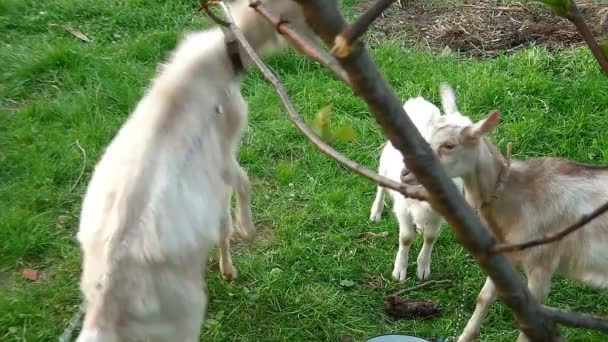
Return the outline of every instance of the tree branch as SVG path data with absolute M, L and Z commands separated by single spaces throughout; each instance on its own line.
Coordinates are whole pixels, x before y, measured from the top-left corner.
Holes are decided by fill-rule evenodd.
M 306 39 L 301 35 L 287 22 L 280 19 L 274 15 L 258 0 L 256 1 L 251 1 L 250 6 L 266 19 L 269 22 L 275 26 L 278 32 L 289 39 L 291 43 L 307 55 L 320 63 L 332 72 L 339 79 L 349 85 L 351 84 L 346 73 L 334 57 L 322 50 L 312 42 Z
M 458 239 L 473 256 L 481 267 L 494 281 L 499 296 L 513 311 L 523 332 L 533 341 L 552 341 L 558 334 L 552 321 L 541 314 L 541 307 L 531 295 L 521 277 L 504 255 L 489 255 L 485 252 L 497 242 L 482 224 L 471 208 L 464 200 L 453 182 L 447 175 L 433 154 L 430 148 L 404 111 L 401 101 L 397 98 L 360 42 L 355 42 L 351 53 L 344 57 L 337 56 L 340 63 L 348 74 L 356 94 L 365 100 L 370 111 L 391 142 L 406 158 L 406 165 L 429 192 L 431 206 L 450 223 Z M 329 45 L 333 44 L 337 35 L 344 30 L 346 24 L 335 1 L 325 0 L 295 0 L 302 7 L 308 23 L 319 36 Z
M 585 215 L 578 221 L 572 225 L 555 233 L 548 234 L 542 238 L 536 239 L 521 243 L 516 243 L 512 244 L 508 243 L 499 243 L 490 248 L 489 253 L 495 254 L 508 252 L 519 251 L 529 248 L 553 242 L 559 240 L 583 227 L 595 218 L 608 211 L 608 201 L 601 206 L 587 215 Z
M 331 53 L 339 57 L 343 58 L 349 55 L 352 51 L 352 44 L 360 38 L 368 29 L 371 24 L 396 0 L 377 0 L 372 6 L 359 17 L 356 21 L 335 37 L 333 48 L 331 49 Z
M 589 47 L 600 66 L 608 77 L 608 56 L 599 45 L 585 21 L 585 20 L 576 4 L 575 0 L 538 0 L 551 7 L 556 14 L 565 18 L 572 22 Z
M 266 79 L 273 85 L 288 113 L 290 119 L 303 134 L 316 146 L 324 153 L 345 167 L 358 174 L 369 179 L 378 184 L 384 187 L 392 189 L 401 193 L 406 197 L 424 201 L 428 201 L 428 195 L 425 190 L 420 187 L 415 187 L 396 182 L 377 173 L 351 160 L 334 149 L 314 133 L 311 128 L 306 125 L 291 101 L 283 85 L 261 59 L 249 44 L 240 30 L 235 24 L 230 11 L 224 2 L 219 2 L 228 20 L 229 28 L 234 34 L 237 39 L 244 49 L 261 71 Z
M 544 306 L 543 305 L 542 310 L 544 315 L 556 322 L 566 326 L 596 330 L 608 333 L 608 317 L 605 317 L 583 313 Z
M 572 22 L 587 44 L 592 52 L 597 61 L 607 76 L 608 76 L 608 56 L 605 55 L 585 21 L 585 20 L 576 4 L 575 0 L 569 0 L 570 5 L 567 13 L 565 17 Z

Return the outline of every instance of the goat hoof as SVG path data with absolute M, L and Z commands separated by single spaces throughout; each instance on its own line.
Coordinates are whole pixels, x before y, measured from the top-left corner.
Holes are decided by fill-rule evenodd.
M 421 268 L 416 271 L 417 278 L 421 281 L 426 281 L 430 279 L 431 275 L 430 268 Z
M 242 232 L 239 231 L 239 236 L 244 240 L 250 242 L 254 240 L 256 236 L 257 235 L 255 229 L 254 231 Z
M 372 214 L 370 217 L 370 221 L 375 222 L 380 222 L 381 220 L 381 215 L 377 214 Z
M 398 269 L 396 267 L 392 274 L 393 279 L 400 283 L 404 282 L 406 279 L 406 270 L 405 268 L 401 269 Z
M 239 236 L 243 239 L 247 241 L 251 241 L 255 239 L 257 232 L 256 227 L 252 224 L 241 224 L 239 221 L 238 229 L 237 229 Z
M 237 272 L 233 265 L 232 266 L 228 268 L 231 270 L 223 271 L 222 269 L 222 276 L 225 281 L 232 281 L 236 279 L 237 277 Z

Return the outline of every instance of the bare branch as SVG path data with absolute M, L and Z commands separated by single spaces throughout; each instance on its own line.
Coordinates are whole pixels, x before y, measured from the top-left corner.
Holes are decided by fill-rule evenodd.
M 205 14 L 217 24 L 221 26 L 228 27 L 230 24 L 217 16 L 211 11 L 209 6 L 214 5 L 218 5 L 218 2 L 216 1 L 198 0 L 199 5 L 198 12 L 205 12 Z
M 569 0 L 570 5 L 567 13 L 565 17 L 572 22 L 587 44 L 592 52 L 597 61 L 607 76 L 608 76 L 608 56 L 605 55 L 585 21 L 577 5 L 576 4 L 575 0 Z
M 591 329 L 608 333 L 608 317 L 605 317 L 583 313 L 544 306 L 543 305 L 542 310 L 544 315 L 554 321 L 563 325 L 573 327 Z
M 554 337 L 559 336 L 552 321 L 542 316 L 540 305 L 531 295 L 521 277 L 504 255 L 489 255 L 485 252 L 496 243 L 495 239 L 481 223 L 471 208 L 464 200 L 453 182 L 447 175 L 433 154 L 430 148 L 404 111 L 401 101 L 397 98 L 360 42 L 354 42 L 351 53 L 344 57 L 337 56 L 340 63 L 349 75 L 354 92 L 366 101 L 369 109 L 393 145 L 405 156 L 406 165 L 429 192 L 431 206 L 450 223 L 458 239 L 495 283 L 500 299 L 512 309 L 522 330 L 532 341 L 551 341 Z M 325 0 L 295 0 L 302 8 L 308 23 L 319 36 L 329 45 L 333 44 L 337 35 L 344 30 L 346 24 L 335 1 Z
M 249 44 L 239 28 L 235 25 L 229 9 L 224 2 L 219 2 L 228 20 L 229 28 L 234 34 L 237 39 L 244 49 L 261 71 L 266 79 L 273 85 L 288 113 L 290 119 L 303 134 L 316 146 L 324 153 L 344 166 L 354 172 L 373 181 L 381 186 L 392 189 L 401 193 L 407 197 L 423 201 L 428 201 L 428 195 L 422 187 L 415 187 L 396 182 L 377 173 L 351 160 L 331 147 L 313 132 L 311 128 L 306 125 L 291 101 L 283 85 L 261 59 Z
M 538 0 L 551 7 L 554 12 L 558 15 L 564 17 L 574 24 L 577 30 L 581 35 L 589 47 L 600 66 L 608 77 L 608 56 L 599 45 L 576 4 L 575 0 Z
M 288 38 L 294 46 L 295 46 L 307 55 L 323 65 L 332 72 L 339 79 L 349 85 L 351 84 L 346 73 L 334 57 L 320 49 L 317 45 L 305 38 L 300 34 L 287 22 L 280 19 L 274 15 L 258 0 L 250 2 L 250 6 L 254 9 L 268 21 L 276 27 L 278 32 Z
M 585 215 L 578 221 L 572 225 L 555 233 L 548 234 L 542 238 L 537 239 L 521 243 L 516 243 L 512 244 L 508 243 L 499 243 L 489 249 L 489 253 L 495 254 L 508 252 L 519 251 L 529 248 L 557 241 L 585 226 L 588 223 L 608 210 L 608 201 L 601 206 L 587 215 Z
M 354 23 L 350 25 L 336 37 L 334 43 L 331 53 L 339 57 L 343 58 L 349 55 L 352 51 L 352 44 L 360 38 L 368 29 L 371 24 L 396 0 L 377 0 L 372 6 L 357 19 Z

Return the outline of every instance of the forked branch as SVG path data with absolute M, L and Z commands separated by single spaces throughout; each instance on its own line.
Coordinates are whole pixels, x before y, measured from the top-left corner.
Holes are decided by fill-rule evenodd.
M 520 251 L 529 248 L 557 241 L 580 229 L 597 217 L 608 211 L 608 201 L 601 206 L 587 215 L 585 215 L 578 221 L 572 225 L 555 233 L 547 234 L 545 237 L 521 243 L 516 243 L 512 244 L 508 243 L 503 243 L 497 244 L 490 248 L 489 253 L 493 254 Z
M 250 6 L 254 9 L 269 22 L 275 26 L 278 32 L 289 39 L 294 46 L 307 55 L 320 63 L 332 72 L 338 78 L 350 86 L 350 82 L 346 73 L 334 57 L 322 50 L 312 42 L 308 40 L 301 35 L 297 33 L 289 23 L 280 19 L 271 12 L 258 0 L 256 1 L 251 1 Z
M 344 166 L 354 172 L 373 181 L 381 186 L 392 189 L 401 193 L 407 197 L 423 201 L 428 200 L 428 196 L 425 190 L 421 187 L 414 187 L 396 182 L 377 173 L 351 160 L 334 149 L 313 132 L 303 120 L 287 94 L 284 86 L 265 64 L 249 44 L 240 30 L 234 23 L 230 10 L 226 4 L 220 1 L 219 4 L 223 10 L 228 20 L 228 26 L 244 49 L 261 71 L 266 79 L 273 85 L 288 113 L 290 119 L 303 134 L 318 148 L 324 153 Z
M 335 37 L 334 44 L 331 51 L 333 55 L 343 58 L 349 55 L 352 51 L 352 44 L 360 38 L 368 29 L 373 22 L 396 0 L 378 0 L 366 11 L 352 24 L 348 26 L 339 34 Z

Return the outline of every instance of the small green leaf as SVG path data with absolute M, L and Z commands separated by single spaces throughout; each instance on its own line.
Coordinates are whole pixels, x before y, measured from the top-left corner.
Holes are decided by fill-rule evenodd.
M 315 118 L 310 125 L 314 132 L 325 141 L 331 139 L 331 135 L 330 124 L 332 105 L 327 105 L 320 110 L 317 114 Z
M 321 131 L 322 135 L 322 138 L 327 139 L 332 136 L 331 135 L 331 131 L 330 124 L 331 117 L 332 105 L 329 105 L 323 108 L 322 108 L 320 112 L 318 113 L 317 117 L 320 121 Z
M 210 326 L 219 324 L 219 322 L 217 320 L 210 318 L 205 321 L 205 325 Z
M 315 119 L 314 120 L 315 125 L 320 128 L 323 128 L 329 126 L 331 115 L 332 105 L 328 105 L 324 107 L 317 113 L 317 114 Z
M 350 287 L 354 286 L 354 282 L 353 281 L 348 279 L 345 279 L 340 281 L 340 285 L 344 287 Z
M 331 145 L 338 141 L 350 141 L 356 138 L 356 132 L 350 127 L 343 127 L 336 129 L 332 129 L 331 124 L 331 117 L 332 105 L 327 105 L 318 112 L 314 120 L 310 121 L 309 125 L 314 132 L 325 142 Z
M 346 126 L 348 127 L 342 127 L 338 129 L 334 132 L 334 137 L 335 141 L 343 141 L 345 142 L 354 140 L 356 137 L 356 133 L 352 127 Z
M 277 276 L 283 272 L 283 270 L 279 268 L 274 268 L 270 271 L 270 275 L 275 276 Z

